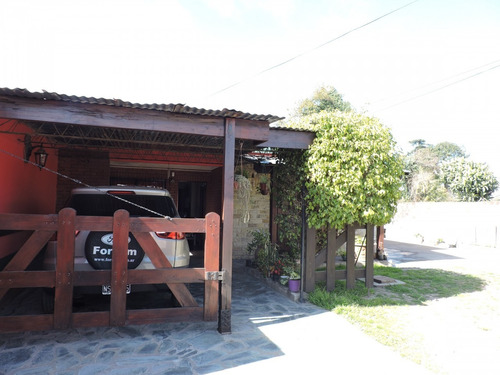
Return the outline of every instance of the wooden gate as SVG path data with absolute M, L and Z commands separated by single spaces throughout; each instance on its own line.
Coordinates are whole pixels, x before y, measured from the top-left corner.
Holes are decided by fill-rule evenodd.
M 219 285 L 223 275 L 219 270 L 219 256 L 220 216 L 211 212 L 203 219 L 130 218 L 126 210 L 116 211 L 113 217 L 97 217 L 77 216 L 73 209 L 65 208 L 56 215 L 0 214 L 0 230 L 33 232 L 29 238 L 0 273 L 0 303 L 10 288 L 54 288 L 54 314 L 0 316 L 0 332 L 28 331 L 101 326 L 118 326 L 183 321 L 214 321 L 218 319 L 219 305 Z M 151 232 L 171 232 L 206 233 L 204 268 L 173 268 L 152 237 Z M 74 271 L 75 231 L 113 231 L 112 270 Z M 126 284 L 166 284 L 182 307 L 128 310 L 126 306 Z M 87 312 L 72 312 L 73 288 L 79 286 L 96 286 L 111 285 L 112 289 L 109 311 Z M 28 266 L 49 240 L 57 231 L 57 262 L 55 271 L 26 270 Z M 127 269 L 128 237 L 131 232 L 156 269 L 137 270 Z M 186 283 L 204 283 L 204 304 L 200 306 L 187 288 Z
M 316 230 L 310 227 L 307 232 L 307 241 L 305 253 L 305 263 L 304 292 L 313 292 L 316 282 L 321 281 L 326 281 L 326 289 L 331 292 L 335 287 L 335 280 L 346 280 L 346 289 L 354 288 L 355 284 L 357 278 L 364 278 L 366 287 L 369 288 L 373 287 L 374 267 L 374 226 L 369 224 L 363 225 L 356 224 L 347 226 L 342 230 L 338 231 L 334 229 L 329 229 L 327 236 L 327 248 L 317 253 L 316 250 Z M 365 266 L 361 269 L 356 269 L 357 257 L 355 249 L 355 233 L 356 229 L 365 229 Z M 339 248 L 345 244 L 346 248 L 346 270 L 336 270 L 336 264 L 335 259 Z M 326 262 L 326 271 L 320 271 L 316 269 Z

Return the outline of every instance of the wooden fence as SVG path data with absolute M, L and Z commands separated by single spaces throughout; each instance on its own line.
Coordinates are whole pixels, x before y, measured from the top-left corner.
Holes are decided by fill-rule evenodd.
M 304 282 L 304 291 L 309 292 L 313 291 L 316 283 L 320 281 L 326 281 L 326 288 L 329 292 L 334 289 L 336 280 L 346 280 L 346 289 L 354 288 L 356 279 L 361 278 L 365 278 L 365 285 L 369 288 L 373 287 L 374 257 L 374 225 L 350 225 L 345 227 L 341 232 L 334 229 L 329 229 L 327 235 L 327 247 L 320 252 L 316 252 L 316 230 L 312 228 L 307 229 L 307 238 L 305 254 L 305 262 L 303 282 Z M 366 231 L 365 250 L 365 264 L 364 268 L 356 269 L 357 258 L 355 233 L 357 229 L 363 229 Z M 336 270 L 336 258 L 338 251 L 345 243 L 346 247 L 346 270 Z M 318 267 L 326 263 L 326 271 L 317 271 Z
M 215 321 L 218 317 L 219 284 L 223 275 L 219 271 L 220 216 L 211 212 L 203 219 L 130 218 L 126 210 L 118 210 L 113 217 L 96 217 L 76 216 L 74 209 L 66 208 L 56 215 L 0 214 L 0 231 L 28 231 L 32 234 L 0 273 L 0 303 L 7 292 L 13 288 L 54 288 L 54 314 L 0 316 L 0 332 L 7 332 L 64 329 L 72 327 L 118 326 L 180 321 Z M 152 237 L 151 232 L 171 232 L 206 233 L 204 268 L 174 269 Z M 110 270 L 74 271 L 75 231 L 113 231 L 112 265 Z M 182 307 L 175 308 L 163 308 L 126 310 L 126 284 L 166 284 Z M 109 311 L 85 312 L 72 312 L 73 287 L 111 285 L 113 290 L 110 298 Z M 57 233 L 57 262 L 55 271 L 27 270 L 28 266 L 55 233 Z M 156 269 L 127 269 L 128 233 L 132 233 Z M 200 307 L 188 289 L 185 283 L 204 283 L 204 304 Z

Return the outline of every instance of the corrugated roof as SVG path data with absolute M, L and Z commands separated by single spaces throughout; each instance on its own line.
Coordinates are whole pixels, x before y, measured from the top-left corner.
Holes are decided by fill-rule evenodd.
M 224 117 L 257 121 L 266 121 L 270 123 L 283 119 L 284 118 L 272 115 L 263 115 L 247 113 L 231 109 L 215 110 L 191 107 L 181 104 L 145 104 L 133 103 L 117 99 L 109 99 L 70 95 L 46 92 L 31 92 L 25 89 L 18 89 L 0 88 L 0 95 L 11 96 L 44 100 L 51 100 L 85 104 L 94 104 L 128 108 L 153 110 L 190 115 L 208 116 L 219 117 Z

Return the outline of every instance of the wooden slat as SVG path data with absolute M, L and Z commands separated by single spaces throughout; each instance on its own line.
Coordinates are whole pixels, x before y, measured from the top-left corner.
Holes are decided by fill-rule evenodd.
M 37 287 L 55 287 L 55 271 L 2 271 L 0 274 L 0 287 L 16 288 Z
M 207 272 L 219 271 L 219 255 L 220 233 L 220 216 L 214 213 L 208 213 L 205 218 L 206 226 L 204 265 Z M 216 280 L 207 280 L 205 283 L 204 310 L 204 320 L 209 321 L 213 321 L 217 320 L 218 316 L 219 288 L 220 282 Z
M 302 276 L 303 287 L 305 292 L 312 292 L 315 287 L 315 263 L 316 241 L 316 229 L 309 227 L 307 229 L 306 239 L 305 260 L 305 272 Z
M 77 216 L 75 228 L 78 230 L 99 231 L 113 231 L 113 217 L 106 217 L 84 216 Z
M 54 319 L 53 315 L 49 314 L 42 315 L 33 315 L 11 316 L 4 316 L 0 317 L 0 333 L 8 333 L 30 331 L 43 331 L 52 329 L 54 325 Z
M 204 233 L 205 219 L 182 219 L 174 218 L 170 220 L 162 218 L 131 218 L 130 225 L 131 230 L 135 232 L 174 232 L 197 233 Z
M 325 281 L 326 281 L 327 277 L 327 272 L 325 271 L 317 271 L 315 272 L 316 282 Z M 335 279 L 338 280 L 346 280 L 347 272 L 346 270 L 336 270 L 335 273 Z M 355 279 L 364 278 L 365 276 L 365 269 L 357 269 L 354 271 Z
M 113 217 L 113 241 L 112 262 L 111 288 L 112 292 L 110 300 L 110 325 L 115 326 L 121 326 L 125 325 L 126 313 L 125 315 L 126 305 L 126 294 L 127 274 L 128 252 L 129 226 L 129 213 L 124 210 L 117 210 Z
M 58 215 L 45 215 L 23 214 L 0 214 L 0 228 L 6 230 L 35 230 L 52 231 L 56 231 L 58 227 Z
M 329 228 L 327 234 L 327 251 L 326 260 L 327 268 L 326 270 L 327 274 L 326 287 L 327 291 L 332 291 L 335 287 L 335 260 L 337 249 L 335 246 L 336 242 L 337 232 L 334 228 Z
M 59 226 L 57 248 L 56 277 L 54 316 L 54 328 L 59 329 L 65 329 L 70 327 L 71 319 L 72 307 L 73 287 L 72 280 L 74 268 L 75 232 L 75 227 L 76 211 L 70 208 L 65 208 L 59 212 Z
M 173 268 L 171 269 L 142 269 L 128 270 L 128 284 L 154 284 L 177 283 L 201 283 L 205 282 L 205 268 Z
M 365 256 L 366 254 L 365 263 L 366 274 L 365 277 L 365 284 L 367 288 L 373 288 L 374 266 L 374 226 L 369 224 L 366 227 L 366 247 Z
M 146 254 L 151 260 L 154 266 L 159 269 L 164 268 L 172 268 L 171 264 L 158 246 L 156 242 L 152 237 L 150 233 L 140 232 L 132 232 Z M 167 285 L 178 301 L 183 307 L 192 306 L 198 306 L 198 305 L 184 284 L 180 284 L 168 283 Z
M 327 260 L 327 248 L 322 248 L 315 256 L 315 268 L 318 268 L 322 266 Z
M 10 261 L 4 268 L 3 271 L 18 271 L 25 270 L 51 237 L 54 233 L 54 231 L 44 231 L 36 230 L 23 245 Z M 0 300 L 8 292 L 9 288 L 2 288 L 2 284 L 0 282 Z
M 354 227 L 349 225 L 347 228 L 346 258 L 346 289 L 350 289 L 354 288 L 355 284 L 355 231 Z
M 335 248 L 338 249 L 345 243 L 347 242 L 347 230 L 344 229 L 340 234 L 337 233 L 336 241 L 335 244 Z

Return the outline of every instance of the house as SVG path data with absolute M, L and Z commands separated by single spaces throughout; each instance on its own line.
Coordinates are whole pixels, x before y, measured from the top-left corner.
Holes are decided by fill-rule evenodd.
M 314 138 L 314 133 L 269 127 L 280 118 L 270 115 L 258 115 L 232 110 L 211 110 L 195 108 L 180 104 L 137 104 L 115 99 L 80 97 L 44 92 L 40 93 L 19 89 L 0 88 L 0 167 L 4 174 L 0 187 L 0 214 L 56 214 L 62 208 L 72 188 L 81 184 L 92 185 L 126 184 L 163 187 L 170 191 L 183 217 L 202 217 L 209 212 L 215 212 L 222 217 L 221 245 L 222 257 L 218 269 L 224 272 L 219 310 L 219 328 L 221 332 L 230 331 L 232 261 L 234 256 L 243 257 L 244 244 L 237 240 L 243 232 L 238 210 L 235 217 L 234 185 L 235 163 L 242 160 L 242 155 L 259 149 L 270 148 L 307 148 Z M 14 254 L 25 240 L 21 234 L 0 228 L 0 259 Z M 261 217 L 251 214 L 251 220 L 243 223 L 246 227 L 271 225 L 269 196 L 255 194 Z M 34 160 L 38 156 L 46 156 L 46 165 L 41 169 Z M 193 245 L 197 246 L 197 238 L 192 238 Z

